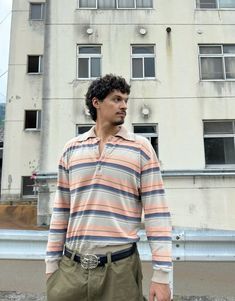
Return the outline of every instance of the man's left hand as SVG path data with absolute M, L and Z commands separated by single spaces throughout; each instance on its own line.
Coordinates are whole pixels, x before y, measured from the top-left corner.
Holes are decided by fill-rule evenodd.
M 169 284 L 165 284 L 161 283 L 151 282 L 150 289 L 149 297 L 149 301 L 156 301 L 154 300 L 161 301 L 170 301 L 171 299 L 171 293 L 170 289 Z

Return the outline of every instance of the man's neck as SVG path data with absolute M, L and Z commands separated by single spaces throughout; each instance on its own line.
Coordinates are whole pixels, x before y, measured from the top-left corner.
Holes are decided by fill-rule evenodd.
M 112 126 L 103 124 L 102 125 L 97 122 L 95 128 L 95 132 L 97 137 L 99 137 L 102 141 L 106 141 L 110 136 L 115 136 L 119 131 L 121 127 L 121 125 L 116 126 Z

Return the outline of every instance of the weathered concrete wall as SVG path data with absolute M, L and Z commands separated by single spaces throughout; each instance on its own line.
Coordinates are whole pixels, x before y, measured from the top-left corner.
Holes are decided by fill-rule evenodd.
M 33 22 L 29 20 L 29 1 L 13 1 L 12 21 L 11 28 L 10 49 L 8 75 L 7 104 L 6 105 L 5 130 L 3 160 L 2 188 L 1 196 L 3 200 L 20 200 L 22 189 L 21 176 L 31 176 L 33 171 L 38 169 L 39 161 L 40 131 L 34 130 L 24 130 L 25 110 L 41 110 L 42 86 L 42 74 L 27 74 L 27 55 L 43 55 L 44 49 L 44 23 L 40 21 Z M 38 2 L 34 0 L 30 2 Z M 46 2 L 44 0 L 39 2 Z

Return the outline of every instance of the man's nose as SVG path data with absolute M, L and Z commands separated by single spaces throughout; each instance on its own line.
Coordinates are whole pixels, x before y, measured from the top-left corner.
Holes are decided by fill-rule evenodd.
M 124 99 L 121 103 L 121 108 L 123 109 L 127 109 L 127 103 Z

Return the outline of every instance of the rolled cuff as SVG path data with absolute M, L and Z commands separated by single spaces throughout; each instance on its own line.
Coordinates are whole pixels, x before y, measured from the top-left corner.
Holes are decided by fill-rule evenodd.
M 170 274 L 169 272 L 165 272 L 161 270 L 155 270 L 153 271 L 152 282 L 154 282 L 168 284 L 170 280 Z
M 57 260 L 55 261 L 46 261 L 46 274 L 52 273 L 56 271 L 59 267 L 59 261 Z

